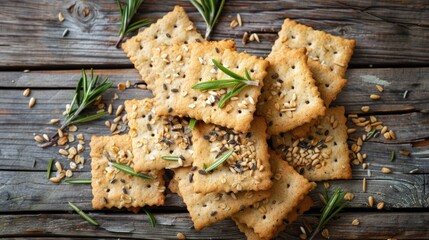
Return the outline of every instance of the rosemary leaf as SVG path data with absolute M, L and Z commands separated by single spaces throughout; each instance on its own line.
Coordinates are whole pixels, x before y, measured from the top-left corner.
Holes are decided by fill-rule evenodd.
M 47 178 L 49 179 L 51 174 L 53 162 L 55 160 L 51 158 L 48 163 L 47 172 Z
M 189 129 L 192 130 L 194 130 L 197 120 L 195 119 L 190 119 L 189 125 Z
M 109 113 L 104 111 L 92 115 L 84 116 L 80 116 L 76 118 L 76 119 L 69 123 L 72 124 L 77 124 L 92 121 L 102 117 L 108 114 Z
M 77 206 L 70 202 L 68 202 L 68 203 L 73 210 L 77 212 L 80 216 L 90 223 L 94 225 L 98 226 L 99 224 L 89 216 L 77 207 Z
M 208 39 L 213 29 L 222 10 L 225 3 L 225 0 L 190 0 L 190 1 L 197 9 L 203 18 L 206 23 L 206 28 L 205 39 Z
M 133 23 L 131 23 L 131 21 L 139 8 L 143 2 L 143 0 L 127 0 L 127 4 L 125 4 L 125 6 L 118 0 L 117 3 L 119 8 L 119 12 L 121 17 L 121 22 L 120 27 L 118 33 L 119 37 L 117 42 L 115 46 L 118 47 L 125 35 L 142 27 L 144 27 L 150 25 L 151 23 L 149 20 L 145 19 L 140 20 Z
M 374 129 L 368 133 L 367 136 L 366 140 L 364 141 L 367 141 L 373 137 L 377 131 L 377 129 Z
M 192 87 L 192 89 L 196 89 L 204 91 L 205 90 L 210 90 L 226 88 L 233 87 L 243 82 L 242 80 L 228 79 L 224 80 L 216 80 L 206 81 L 196 84 Z
M 163 161 L 164 160 L 171 161 L 178 161 L 180 158 L 180 156 L 162 156 Z
M 234 79 L 239 80 L 245 80 L 247 79 L 231 71 L 225 67 L 217 61 L 214 59 L 212 59 L 212 61 L 217 68 L 226 74 Z M 250 76 L 247 80 L 251 80 Z
M 395 151 L 393 151 L 392 150 L 391 155 L 390 161 L 394 161 L 396 157 L 395 155 Z
M 220 108 L 224 107 L 224 106 L 228 100 L 229 100 L 233 97 L 239 94 L 247 85 L 243 84 L 239 84 L 241 85 L 236 85 L 233 89 L 226 94 L 219 100 L 218 107 Z
M 114 162 L 109 162 L 109 166 L 110 165 L 115 168 L 126 173 L 131 175 L 134 176 L 146 179 L 154 179 L 150 176 L 142 173 L 138 173 L 134 172 L 133 168 L 127 165 L 121 164 Z
M 225 153 L 221 156 L 212 164 L 208 167 L 204 169 L 207 172 L 209 172 L 213 170 L 219 166 L 223 163 L 231 156 L 234 151 L 234 149 L 231 149 Z
M 143 208 L 144 211 L 148 217 L 151 223 L 152 227 L 156 227 L 155 226 L 157 222 L 155 218 L 152 213 L 147 210 Z
M 66 183 L 71 184 L 91 184 L 92 182 L 92 180 L 90 179 L 68 179 L 63 181 Z

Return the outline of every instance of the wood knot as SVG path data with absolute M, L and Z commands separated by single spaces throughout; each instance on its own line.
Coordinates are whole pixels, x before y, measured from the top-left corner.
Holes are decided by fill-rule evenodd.
M 65 19 L 69 20 L 74 23 L 85 32 L 89 32 L 90 31 L 92 26 L 95 21 L 98 12 L 96 6 L 92 1 L 87 1 L 76 0 L 72 1 L 69 1 L 66 6 L 67 14 L 70 16 Z

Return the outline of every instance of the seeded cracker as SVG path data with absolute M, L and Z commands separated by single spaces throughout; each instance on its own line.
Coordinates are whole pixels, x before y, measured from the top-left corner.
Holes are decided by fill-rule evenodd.
M 278 229 L 283 225 L 283 220 L 302 202 L 310 190 L 314 188 L 314 184 L 310 182 L 295 171 L 287 162 L 283 161 L 279 155 L 273 152 L 270 152 L 271 165 L 274 177 L 272 189 L 273 193 L 271 197 L 258 204 L 256 204 L 250 208 L 241 211 L 233 216 L 234 221 L 241 223 L 254 230 L 257 235 L 263 239 L 271 239 L 278 233 Z
M 318 61 L 323 65 L 330 67 L 333 71 L 343 77 L 344 77 L 355 46 L 355 40 L 350 40 L 336 36 L 331 35 L 322 31 L 315 30 L 312 28 L 295 22 L 286 18 L 279 33 L 279 38 L 275 43 L 273 47 L 273 52 L 284 45 L 290 48 L 306 48 L 308 56 L 312 59 Z
M 272 135 L 291 130 L 320 116 L 323 116 L 325 112 L 324 104 L 307 63 L 307 57 L 305 54 L 305 49 L 291 49 L 284 48 L 270 54 L 267 59 L 270 63 L 267 76 L 264 80 L 264 85 L 258 106 L 257 114 L 265 117 L 268 125 L 268 135 Z
M 147 99 L 141 100 L 129 100 L 125 101 L 125 107 L 129 121 L 130 130 L 129 135 L 132 141 L 134 159 L 134 171 L 141 172 L 152 170 L 156 170 L 176 168 L 182 166 L 190 166 L 192 163 L 192 133 L 188 126 L 189 122 L 188 120 L 176 117 L 159 117 L 156 113 L 156 108 L 153 103 L 153 99 Z M 181 159 L 177 161 L 170 161 L 162 159 L 162 156 L 181 156 Z
M 326 116 L 319 119 L 310 128 L 308 135 L 304 138 L 301 136 L 297 137 L 292 133 L 283 133 L 272 137 L 272 143 L 275 150 L 300 173 L 311 181 L 316 181 L 336 179 L 350 179 L 352 175 L 350 164 L 349 151 L 347 144 L 347 132 L 346 119 L 344 115 L 345 111 L 344 106 L 327 109 Z
M 153 180 L 144 179 L 130 175 L 108 165 L 109 159 L 118 163 L 125 164 L 132 166 L 133 162 L 133 156 L 131 150 L 131 140 L 128 135 L 117 135 L 113 136 L 93 136 L 90 143 L 91 151 L 90 155 L 92 159 L 91 167 L 92 181 L 92 190 L 93 196 L 92 204 L 94 209 L 113 208 L 111 207 L 134 209 L 132 208 L 142 207 L 146 205 L 154 205 L 158 206 L 164 204 L 164 197 L 163 193 L 165 189 L 162 175 L 164 171 L 153 171 L 146 173 L 153 177 Z
M 193 187 L 195 192 L 200 193 L 221 192 L 256 191 L 269 189 L 272 184 L 270 178 L 272 175 L 269 160 L 268 149 L 266 141 L 266 126 L 265 121 L 261 118 L 256 117 L 252 123 L 252 126 L 248 133 L 244 134 L 240 133 L 238 135 L 235 131 L 225 128 L 219 127 L 214 125 L 201 123 L 196 126 L 193 132 L 194 152 L 193 158 L 194 158 L 193 166 L 197 168 L 196 172 L 193 179 Z M 204 164 L 208 167 L 219 157 L 234 147 L 235 150 L 229 159 L 212 171 L 204 174 L 203 168 Z
M 156 98 L 155 102 L 157 106 L 164 106 L 159 109 L 159 115 L 179 115 L 188 116 L 205 122 L 227 127 L 242 132 L 248 131 L 256 107 L 256 103 L 263 85 L 263 78 L 267 75 L 265 70 L 268 66 L 268 62 L 244 53 L 239 53 L 233 50 L 216 48 L 215 43 L 194 43 L 188 45 L 191 58 L 180 70 L 180 75 L 186 76 L 186 80 L 183 85 L 178 85 L 184 82 L 179 80 L 178 84 L 173 83 L 177 80 L 171 81 L 172 87 L 178 88 L 178 93 L 172 95 L 168 90 L 167 92 L 160 82 L 153 91 Z M 214 66 L 212 59 L 216 60 L 221 64 L 243 77 L 247 68 L 253 81 L 259 82 L 259 86 L 248 86 L 236 96 L 235 100 L 230 101 L 222 108 L 218 108 L 218 101 L 227 93 L 225 89 L 209 91 L 202 91 L 191 88 L 201 81 L 205 81 L 217 79 L 231 79 L 225 74 Z M 168 55 L 170 59 L 176 59 L 178 56 L 176 49 L 165 52 L 154 53 L 153 58 L 160 57 Z M 161 80 L 168 76 L 160 76 Z
M 198 174 L 188 168 L 180 168 L 178 169 L 174 169 L 175 175 L 174 179 L 178 184 L 178 190 L 179 194 L 183 199 L 191 216 L 195 229 L 199 230 L 233 215 L 237 212 L 255 203 L 267 198 L 271 195 L 271 191 L 258 191 L 240 192 L 236 194 L 232 193 L 210 193 L 205 195 L 196 193 L 194 192 L 190 181 L 192 181 L 192 174 Z
M 164 45 L 183 44 L 199 41 L 203 41 L 203 37 L 199 33 L 182 7 L 176 6 L 173 11 L 169 13 L 155 23 L 121 45 L 124 51 L 138 70 L 143 80 L 150 86 L 153 83 L 148 80 L 148 78 L 153 71 L 153 66 L 150 65 L 151 52 L 153 48 L 159 47 Z
M 292 223 L 297 220 L 299 216 L 300 216 L 310 209 L 313 205 L 313 203 L 312 199 L 308 196 L 306 196 L 302 202 L 291 212 L 288 215 L 285 220 L 289 223 L 288 224 Z M 246 236 L 247 240 L 269 240 L 269 238 L 262 238 L 254 232 L 252 228 L 247 227 L 247 225 L 236 221 L 235 222 L 241 232 L 243 232 Z M 275 235 L 277 235 L 284 230 L 287 226 L 288 225 L 282 224 L 282 226 L 277 229 Z

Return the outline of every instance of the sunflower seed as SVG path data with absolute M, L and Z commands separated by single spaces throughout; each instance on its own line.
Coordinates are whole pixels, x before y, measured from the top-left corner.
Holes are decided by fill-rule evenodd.
M 382 209 L 384 208 L 385 204 L 384 202 L 379 202 L 377 205 L 377 209 L 381 210 Z
M 241 27 L 242 25 L 242 19 L 240 14 L 238 12 L 237 14 L 237 21 L 239 26 Z
M 368 205 L 371 207 L 373 207 L 374 203 L 374 198 L 371 196 L 369 196 L 368 199 Z
M 29 105 L 28 103 L 29 108 L 32 108 L 36 103 L 36 99 L 33 97 L 32 97 L 29 102 Z
M 371 94 L 370 97 L 372 100 L 377 100 L 381 98 L 379 95 L 375 94 Z
M 32 89 L 28 88 L 24 90 L 23 95 L 24 97 L 28 97 L 30 95 L 31 91 L 31 90 Z

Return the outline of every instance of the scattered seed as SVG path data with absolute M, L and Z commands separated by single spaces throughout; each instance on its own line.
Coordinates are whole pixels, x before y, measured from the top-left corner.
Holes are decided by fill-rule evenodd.
M 60 182 L 62 178 L 58 177 L 53 177 L 49 179 L 51 182 L 55 183 L 59 183 Z
M 105 122 L 105 126 L 109 128 L 110 128 L 111 124 L 110 121 L 106 120 Z
M 65 173 L 66 177 L 70 178 L 71 177 L 73 176 L 73 173 L 70 169 L 65 171 L 67 172 Z
M 51 119 L 50 122 L 52 124 L 56 124 L 61 120 L 59 119 Z
M 248 32 L 246 32 L 243 34 L 242 43 L 243 45 L 247 45 L 246 44 L 248 40 L 249 35 Z
M 368 199 L 368 203 L 371 208 L 374 206 L 374 198 L 371 196 L 369 196 Z
M 390 136 L 389 132 L 384 133 L 383 135 L 386 140 L 390 140 L 391 138 L 391 134 Z
M 239 26 L 241 27 L 242 25 L 242 19 L 240 14 L 238 12 L 237 14 L 237 21 Z
M 367 183 L 366 178 L 363 178 L 362 188 L 363 192 L 366 192 L 367 188 Z
M 403 99 L 406 99 L 409 91 L 407 90 L 406 90 L 403 95 Z
M 354 194 L 350 192 L 347 192 L 345 196 L 344 195 L 344 200 L 350 201 L 353 200 L 354 196 Z
M 64 17 L 61 11 L 58 13 L 58 18 L 59 22 L 63 22 L 65 18 Z
M 249 38 L 249 41 L 252 42 L 255 40 L 255 37 L 253 33 L 252 33 Z
M 44 134 L 42 135 L 45 140 L 48 141 L 50 140 L 49 136 L 46 134 Z
M 391 138 L 396 140 L 396 135 L 393 130 L 389 130 L 389 134 L 391 137 Z
M 123 105 L 119 105 L 119 106 L 116 112 L 116 116 L 117 116 L 121 115 L 122 111 L 123 113 L 124 107 Z
M 377 209 L 380 210 L 384 208 L 385 204 L 384 202 L 379 202 L 377 205 Z
M 177 239 L 181 240 L 185 240 L 186 238 L 186 237 L 183 233 L 179 232 L 176 234 Z
M 68 129 L 70 132 L 76 132 L 78 129 L 76 125 L 70 125 Z
M 330 237 L 329 232 L 327 228 L 326 228 L 322 230 L 321 234 L 324 238 L 329 239 Z
M 34 140 L 41 143 L 45 142 L 45 139 L 42 137 L 38 135 L 37 134 L 34 138 Z
M 348 135 L 349 134 L 353 133 L 357 131 L 355 128 L 349 128 L 347 131 Z
M 402 149 L 404 150 L 400 150 L 399 152 L 401 155 L 408 156 L 410 155 L 410 151 L 406 150 Z
M 372 100 L 377 100 L 381 98 L 379 95 L 375 94 L 371 94 L 370 97 Z
M 24 90 L 23 95 L 24 97 L 28 97 L 30 95 L 31 91 L 31 90 L 32 89 L 28 88 Z
M 417 168 L 413 169 L 408 172 L 411 174 L 418 172 L 420 170 Z
M 119 83 L 117 86 L 118 89 L 122 91 L 126 89 L 126 85 L 123 83 Z
M 390 168 L 384 167 L 382 167 L 381 170 L 382 173 L 387 174 L 391 173 L 392 172 Z
M 28 106 L 29 104 L 29 108 L 31 108 L 36 104 L 36 100 L 33 96 L 30 100 Z
M 354 219 L 352 222 L 352 225 L 356 226 L 360 224 L 358 223 L 360 223 L 358 219 Z
M 112 133 L 117 129 L 117 124 L 116 123 L 113 123 L 112 125 L 111 123 L 110 130 Z
M 255 40 L 259 43 L 260 42 L 259 35 L 258 37 L 257 33 L 252 34 L 254 35 Z
M 370 109 L 370 107 L 368 106 L 362 106 L 361 109 L 362 112 L 368 112 Z
M 69 152 L 67 150 L 63 149 L 59 149 L 59 153 L 62 155 L 66 155 L 65 156 L 69 155 Z
M 111 104 L 109 104 L 108 109 L 108 113 L 111 114 L 113 113 L 113 105 Z
M 233 29 L 237 27 L 239 24 L 237 20 L 236 19 L 232 20 L 232 22 L 230 23 L 230 27 Z
M 363 163 L 362 166 L 363 169 L 367 169 L 368 166 L 367 163 Z
M 66 37 L 68 35 L 69 31 L 68 29 L 65 29 L 62 34 L 62 37 Z
M 383 92 L 383 90 L 384 90 L 382 86 L 377 84 L 376 87 L 379 92 Z
M 396 157 L 395 155 L 395 151 L 392 151 L 391 153 L 391 157 L 390 161 L 394 161 Z
M 131 87 L 131 83 L 130 80 L 127 80 L 125 84 L 126 86 L 126 88 L 130 88 Z
M 29 69 L 26 69 L 22 72 L 27 73 L 31 72 L 30 71 Z

